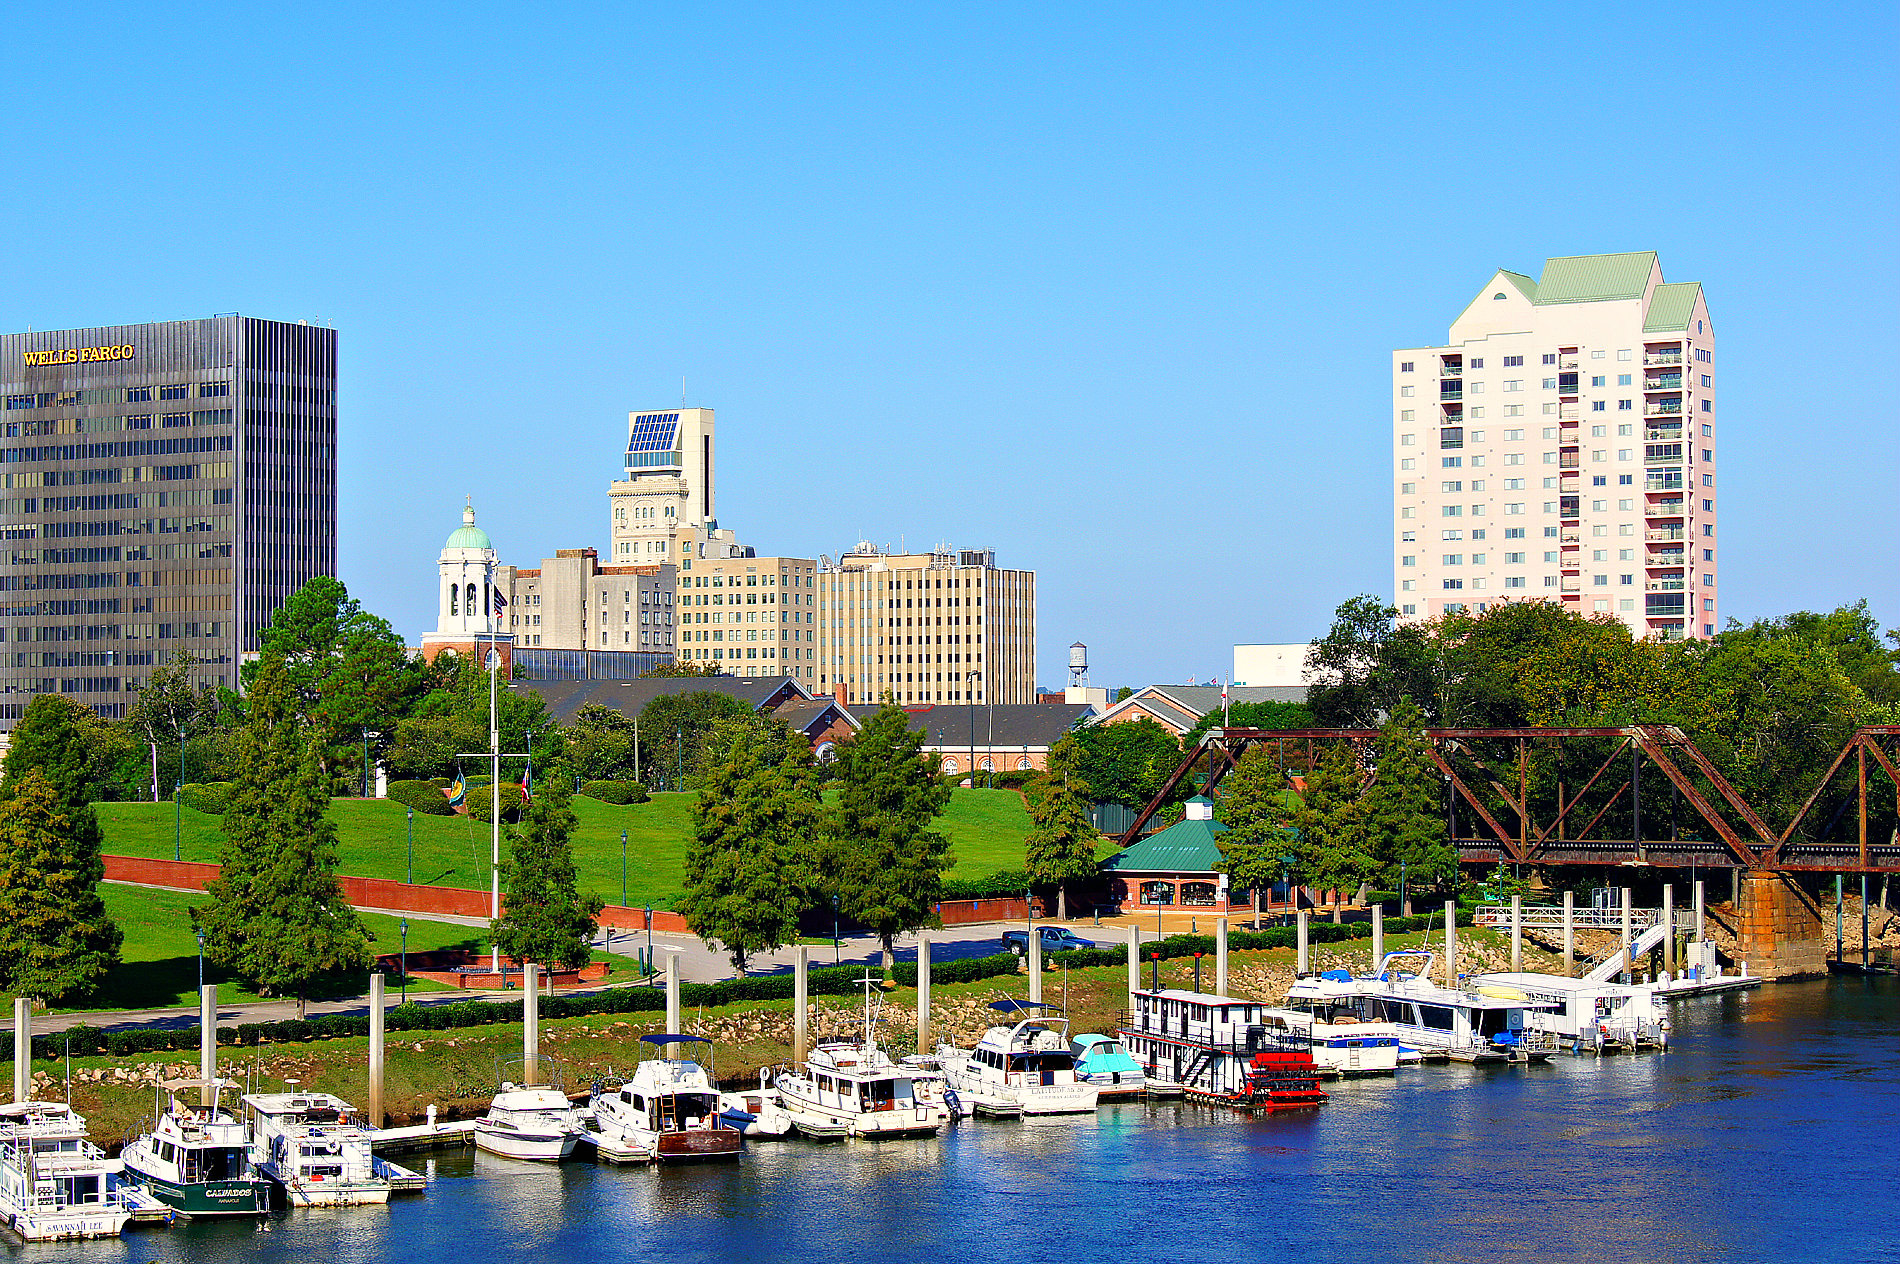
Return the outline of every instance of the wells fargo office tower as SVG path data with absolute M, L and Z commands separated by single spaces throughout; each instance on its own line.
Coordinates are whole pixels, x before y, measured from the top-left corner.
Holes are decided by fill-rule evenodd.
M 198 320 L 0 335 L 0 534 L 0 632 L 0 732 L 12 729 L 35 694 L 58 691 L 110 718 L 122 717 L 154 667 L 187 652 L 203 666 L 193 675 L 204 684 L 236 686 L 238 664 L 276 608 L 308 578 L 335 573 L 336 333 L 326 328 L 227 315 Z

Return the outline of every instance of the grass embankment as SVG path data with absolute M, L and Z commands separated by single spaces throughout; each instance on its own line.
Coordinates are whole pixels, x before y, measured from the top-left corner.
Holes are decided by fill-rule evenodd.
M 579 796 L 572 800 L 579 823 L 573 846 L 582 886 L 614 904 L 621 900 L 621 831 L 626 831 L 626 899 L 632 907 L 670 908 L 682 888 L 685 856 L 692 834 L 691 806 L 696 794 L 658 794 L 647 804 L 618 806 Z M 1012 790 L 957 789 L 937 825 L 951 840 L 954 854 L 953 878 L 982 878 L 999 871 L 1021 869 L 1029 821 L 1021 796 Z M 167 803 L 103 803 L 95 805 L 109 854 L 170 859 L 176 843 L 181 860 L 216 863 L 222 838 L 219 818 Z M 408 824 L 403 806 L 386 800 L 336 799 L 329 814 L 338 831 L 340 873 L 405 882 L 408 874 Z M 486 890 L 490 880 L 491 837 L 488 822 L 417 814 L 414 821 L 414 882 Z
M 392 1033 L 387 1049 L 386 1103 L 396 1123 L 420 1119 L 433 1101 L 447 1118 L 468 1117 L 484 1109 L 497 1081 L 520 1073 L 521 1025 L 504 1024 L 486 1027 Z M 220 1050 L 220 1072 L 242 1079 L 255 1074 L 264 1090 L 280 1088 L 287 1078 L 362 1105 L 367 1101 L 366 1039 L 357 1038 Z M 72 1100 L 103 1142 L 119 1138 L 151 1112 L 150 1073 L 193 1074 L 195 1056 L 177 1051 L 128 1059 L 75 1058 Z M 684 1029 L 713 1039 L 717 1074 L 727 1084 L 755 1082 L 760 1068 L 790 1060 L 792 1016 L 790 1000 L 741 1003 L 682 1014 Z M 570 1090 L 583 1088 L 597 1076 L 628 1071 L 641 1055 L 635 1039 L 664 1026 L 661 1013 L 543 1020 L 542 1048 Z M 1047 972 L 1043 999 L 1068 1005 L 1075 1034 L 1114 1030 L 1127 1003 L 1125 966 Z M 933 989 L 933 1019 L 940 1038 L 968 1047 L 995 1016 L 986 1005 L 1001 996 L 1026 997 L 1028 978 L 1020 974 L 973 983 L 940 985 Z M 1271 1003 L 1281 1000 L 1293 971 L 1293 949 L 1232 953 L 1229 992 Z M 915 1035 L 915 990 L 903 987 L 883 997 L 880 1036 L 896 1054 L 912 1051 Z M 811 1039 L 859 1031 L 863 1002 L 846 996 L 815 999 Z M 1461 968 L 1468 972 L 1504 967 L 1508 940 L 1492 931 L 1460 930 Z M 1314 946 L 1314 968 L 1370 968 L 1370 943 L 1364 940 Z M 1192 957 L 1161 962 L 1162 986 L 1191 988 L 1195 982 Z M 1548 968 L 1554 957 L 1526 947 L 1527 968 Z M 1422 935 L 1393 936 L 1389 948 L 1417 946 Z M 43 1062 L 35 1068 L 58 1081 L 64 1065 Z M 1212 990 L 1212 958 L 1202 962 L 1202 987 Z M 42 1086 L 42 1096 L 65 1091 L 62 1083 Z M 1143 983 L 1152 977 L 1153 966 L 1143 963 Z
M 100 888 L 108 913 L 123 932 L 122 965 L 110 974 L 100 989 L 82 1003 L 64 1007 L 67 1012 L 193 1006 L 197 1003 L 198 969 L 197 944 L 189 906 L 203 903 L 205 895 L 107 883 Z M 412 953 L 460 947 L 485 948 L 486 933 L 480 928 L 410 917 L 408 921 L 408 948 Z M 402 940 L 398 918 L 372 913 L 358 914 L 375 939 L 372 949 L 378 953 L 398 953 Z M 311 999 L 348 998 L 367 993 L 368 973 L 358 971 L 329 978 L 313 991 Z M 261 997 L 207 962 L 204 981 L 217 984 L 220 1005 L 254 1002 Z M 609 961 L 615 968 L 609 979 L 637 978 L 638 968 L 630 958 L 596 952 L 596 959 Z M 427 980 L 411 979 L 410 991 L 454 990 Z M 394 992 L 400 982 L 392 977 L 386 985 Z

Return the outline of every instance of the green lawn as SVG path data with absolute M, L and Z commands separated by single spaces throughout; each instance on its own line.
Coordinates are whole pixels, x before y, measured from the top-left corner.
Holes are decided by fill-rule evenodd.
M 611 904 L 621 901 L 621 831 L 627 832 L 626 895 L 629 905 L 670 908 L 681 887 L 684 859 L 691 832 L 691 794 L 657 794 L 648 804 L 617 806 L 578 796 L 573 801 L 580 827 L 573 846 L 582 884 Z M 974 878 L 1021 867 L 1029 821 L 1021 796 L 1012 790 L 957 789 L 939 824 L 954 847 L 953 877 Z M 100 803 L 96 805 L 108 854 L 171 858 L 176 836 L 182 860 L 216 862 L 221 837 L 218 818 L 168 804 Z M 338 830 L 341 872 L 404 881 L 408 857 L 406 809 L 390 801 L 337 799 L 329 813 Z M 487 822 L 417 814 L 414 821 L 414 881 L 479 890 L 489 886 L 491 839 Z

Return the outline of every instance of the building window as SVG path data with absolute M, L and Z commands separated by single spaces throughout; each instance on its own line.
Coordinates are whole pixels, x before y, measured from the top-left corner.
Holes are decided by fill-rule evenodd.
M 1524 362 L 1524 357 L 1520 355 L 1518 356 L 1506 356 L 1503 361 L 1504 367 L 1521 367 Z
M 189 387 L 185 385 L 162 385 L 159 389 L 159 399 L 166 400 L 184 399 L 189 398 Z
M 1607 401 L 1598 400 L 1591 402 L 1591 409 L 1593 412 L 1598 411 L 1606 411 L 1607 407 Z
M 1443 581 L 1444 590 L 1459 590 L 1463 588 L 1463 583 L 1462 579 L 1448 578 Z
M 1409 373 L 1414 371 L 1414 362 L 1407 361 L 1401 363 L 1399 371 Z

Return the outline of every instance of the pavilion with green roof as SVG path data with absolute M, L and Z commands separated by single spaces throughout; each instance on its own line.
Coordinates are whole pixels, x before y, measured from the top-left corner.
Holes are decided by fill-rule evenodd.
M 1216 837 L 1228 827 L 1213 818 L 1213 800 L 1199 794 L 1186 802 L 1184 819 L 1137 842 L 1101 863 L 1101 872 L 1110 879 L 1122 906 L 1127 909 L 1177 907 L 1227 913 L 1230 895 L 1217 868 L 1222 858 Z

